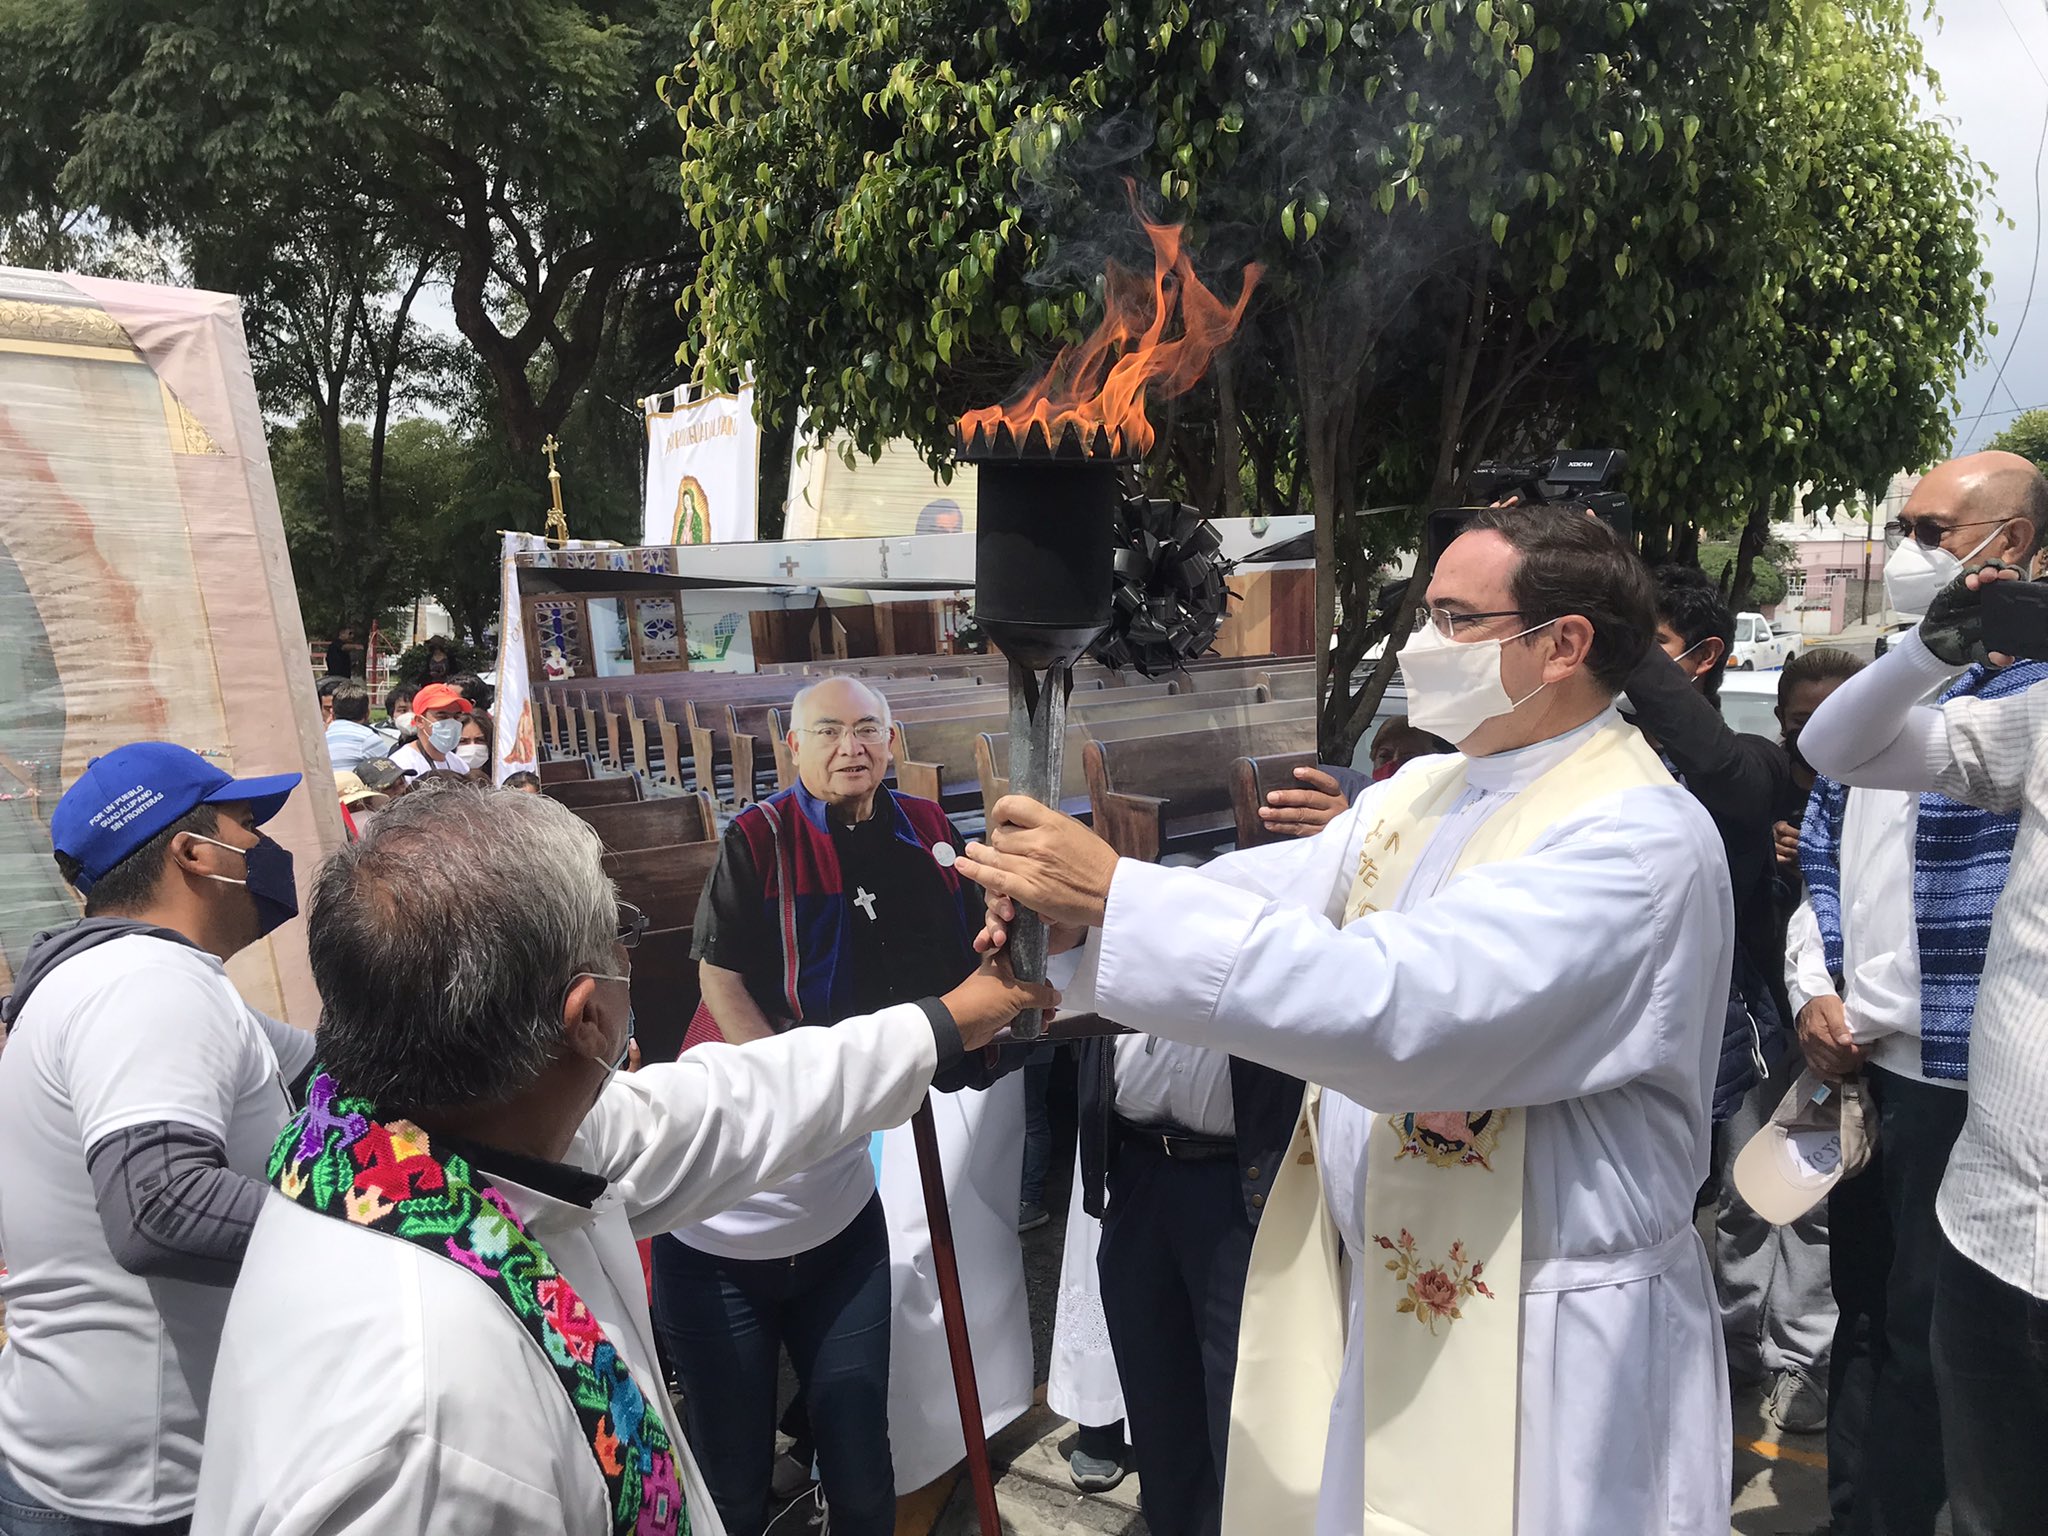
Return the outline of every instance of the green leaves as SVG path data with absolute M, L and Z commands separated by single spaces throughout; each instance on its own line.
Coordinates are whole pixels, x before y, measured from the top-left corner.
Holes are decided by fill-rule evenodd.
M 1465 454 L 1561 433 L 1629 448 L 1644 519 L 1732 524 L 1788 484 L 1860 485 L 1938 450 L 1955 377 L 1982 327 L 1981 262 L 1970 220 L 1982 177 L 1915 109 L 1921 64 L 1896 0 L 1785 7 L 1509 0 L 1277 0 L 1250 9 L 1218 0 L 1112 0 L 1086 23 L 1016 0 L 975 32 L 948 30 L 897 0 L 717 0 L 678 79 L 685 203 L 705 242 L 686 367 L 756 372 L 764 405 L 871 448 L 906 434 L 940 457 L 959 410 L 1000 398 L 1098 317 L 1100 248 L 1138 257 L 1116 175 L 1130 174 L 1151 216 L 1185 221 L 1198 264 L 1260 260 L 1268 272 L 1231 360 L 1239 436 L 1261 456 L 1249 497 L 1305 498 L 1328 516 L 1346 584 L 1394 553 L 1390 520 L 1354 529 L 1351 508 L 1425 498 L 1444 440 Z M 1192 487 L 1225 483 L 1216 395 L 1202 388 L 1161 417 L 1160 477 Z M 1492 444 L 1474 445 L 1480 421 L 1437 419 L 1482 252 L 1488 299 L 1472 398 L 1499 403 Z

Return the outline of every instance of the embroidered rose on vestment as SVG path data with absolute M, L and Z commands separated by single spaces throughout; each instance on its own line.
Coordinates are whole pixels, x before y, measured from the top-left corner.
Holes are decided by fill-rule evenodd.
M 1375 1234 L 1372 1241 L 1393 1256 L 1382 1266 L 1405 1291 L 1394 1307 L 1397 1312 L 1412 1315 L 1435 1335 L 1440 1319 L 1446 1327 L 1463 1317 L 1462 1305 L 1476 1296 L 1497 1299 L 1481 1277 L 1485 1262 L 1471 1260 L 1461 1241 L 1452 1242 L 1446 1260 L 1440 1264 L 1417 1258 L 1417 1241 L 1405 1227 L 1395 1239 Z

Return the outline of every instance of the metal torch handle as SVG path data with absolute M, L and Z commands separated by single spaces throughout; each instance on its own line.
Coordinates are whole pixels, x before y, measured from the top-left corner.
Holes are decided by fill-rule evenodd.
M 1008 756 L 1010 790 L 1053 807 L 1059 805 L 1071 670 L 1067 665 L 1053 665 L 1040 674 L 1012 659 L 1009 668 L 1010 722 Z M 1010 929 L 1008 948 L 1014 973 L 1023 981 L 1045 981 L 1048 955 L 1048 931 L 1042 917 L 1020 906 Z M 1041 1010 L 1027 1010 L 1016 1018 L 1011 1033 L 1018 1040 L 1035 1040 L 1043 1033 L 1045 1020 Z

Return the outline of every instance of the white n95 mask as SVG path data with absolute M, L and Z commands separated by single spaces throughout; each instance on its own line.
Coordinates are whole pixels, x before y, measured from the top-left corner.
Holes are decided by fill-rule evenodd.
M 1425 622 L 1397 655 L 1407 697 L 1407 715 L 1410 726 L 1459 745 L 1488 720 L 1507 715 L 1548 685 L 1543 684 L 1520 699 L 1510 698 L 1501 679 L 1500 664 L 1504 639 L 1517 639 L 1548 626 L 1554 619 L 1509 636 L 1461 643 L 1444 638 L 1433 622 Z
M 1912 539 L 1905 540 L 1888 555 L 1883 572 L 1887 603 L 1895 612 L 1917 618 L 1926 614 L 1936 595 L 1951 582 L 1966 564 L 1977 557 L 2004 530 L 2002 522 L 1966 556 L 1959 558 L 1942 547 L 1929 548 Z

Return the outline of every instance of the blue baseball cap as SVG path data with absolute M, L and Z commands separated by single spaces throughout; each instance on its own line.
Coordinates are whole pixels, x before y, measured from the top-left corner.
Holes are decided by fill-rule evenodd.
M 297 773 L 235 779 L 187 748 L 173 743 L 149 741 L 128 744 L 90 761 L 84 773 L 62 796 L 50 820 L 53 847 L 81 865 L 75 884 L 81 893 L 171 824 L 203 804 L 249 802 L 259 825 L 276 815 L 303 777 Z

